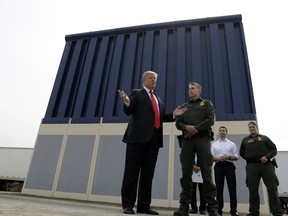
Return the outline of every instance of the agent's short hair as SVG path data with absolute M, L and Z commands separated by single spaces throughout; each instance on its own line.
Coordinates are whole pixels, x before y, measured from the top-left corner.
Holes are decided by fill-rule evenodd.
M 254 122 L 252 121 L 247 124 L 249 125 L 251 124 L 254 125 L 258 128 L 258 125 Z
M 219 130 L 222 128 L 223 128 L 227 131 L 225 132 L 228 132 L 228 130 L 225 126 L 221 126 L 220 125 Z
M 195 82 L 189 82 L 189 85 L 194 85 L 198 88 L 200 92 L 202 91 L 202 87 L 199 83 Z

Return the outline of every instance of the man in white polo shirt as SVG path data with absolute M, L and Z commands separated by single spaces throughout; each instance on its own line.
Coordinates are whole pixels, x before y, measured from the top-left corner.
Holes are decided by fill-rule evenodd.
M 230 210 L 231 216 L 235 216 L 239 215 L 237 211 L 237 204 L 236 181 L 236 177 L 235 170 L 236 168 L 233 162 L 238 160 L 238 151 L 237 146 L 233 142 L 226 138 L 228 133 L 228 129 L 224 126 L 220 126 L 219 131 L 219 139 L 211 145 L 211 151 L 213 158 L 216 163 L 214 167 L 215 181 L 217 192 L 217 199 L 219 207 L 217 212 L 222 216 L 222 210 L 224 206 L 223 192 L 224 188 L 224 184 L 225 178 L 227 183 L 230 199 Z

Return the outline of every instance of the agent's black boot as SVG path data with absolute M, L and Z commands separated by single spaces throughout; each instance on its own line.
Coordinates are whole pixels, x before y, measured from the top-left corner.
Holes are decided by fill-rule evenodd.
M 189 216 L 189 212 L 188 214 L 189 210 L 189 205 L 186 206 L 185 204 L 185 206 L 181 204 L 177 211 L 174 212 L 173 216 Z

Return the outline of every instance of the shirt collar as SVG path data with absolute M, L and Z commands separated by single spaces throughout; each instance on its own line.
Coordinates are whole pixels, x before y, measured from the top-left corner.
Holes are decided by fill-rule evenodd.
M 144 89 L 146 90 L 147 94 L 150 94 L 150 89 L 146 88 L 148 87 L 143 86 Z M 153 93 L 153 90 L 152 91 Z
M 220 139 L 219 137 L 219 141 L 228 141 L 227 136 L 225 139 Z
M 192 103 L 203 101 L 204 100 L 200 97 L 195 100 L 191 99 L 188 101 Z

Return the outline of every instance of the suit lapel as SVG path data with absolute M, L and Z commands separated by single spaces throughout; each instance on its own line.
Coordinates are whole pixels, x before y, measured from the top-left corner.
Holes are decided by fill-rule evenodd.
M 149 105 L 152 111 L 153 111 L 153 108 L 151 99 L 146 90 L 143 88 L 141 91 L 141 93 L 144 95 L 145 101 L 146 99 L 148 104 L 149 102 Z M 159 101 L 157 96 L 156 96 L 158 101 Z

